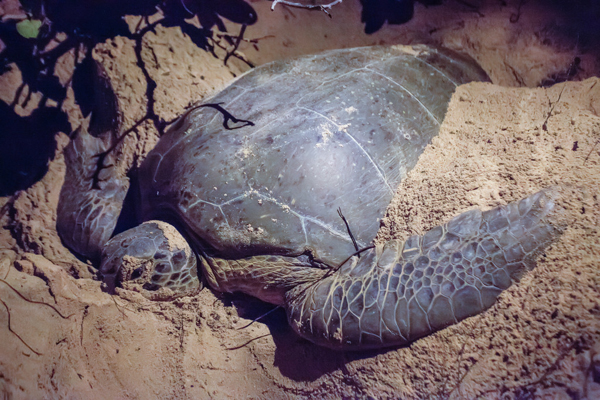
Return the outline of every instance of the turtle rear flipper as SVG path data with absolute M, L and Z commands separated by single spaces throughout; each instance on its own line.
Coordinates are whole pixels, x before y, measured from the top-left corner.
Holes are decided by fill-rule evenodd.
M 106 151 L 111 147 L 107 140 L 93 137 L 83 128 L 79 128 L 64 152 L 66 167 L 65 182 L 61 190 L 58 205 L 57 230 L 64 244 L 72 250 L 81 255 L 95 261 L 99 260 L 102 248 L 111 236 L 116 226 L 129 185 L 128 177 L 119 176 L 115 167 L 113 154 Z

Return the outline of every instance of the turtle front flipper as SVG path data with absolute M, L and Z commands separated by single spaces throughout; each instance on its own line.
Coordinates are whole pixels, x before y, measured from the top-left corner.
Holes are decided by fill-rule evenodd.
M 316 284 L 301 285 L 286 293 L 288 319 L 292 327 L 302 336 L 318 344 L 337 349 L 356 350 L 406 344 L 485 310 L 493 304 L 501 292 L 535 266 L 536 258 L 561 232 L 558 215 L 560 207 L 555 204 L 555 191 L 551 189 L 539 192 L 520 201 L 487 211 L 472 210 L 464 213 L 420 236 L 413 236 L 404 242 L 393 240 L 370 251 Z
M 102 261 L 98 272 L 106 285 L 109 292 L 114 292 L 116 286 L 135 291 L 152 300 L 171 300 L 180 296 L 194 295 L 200 291 L 201 285 L 197 270 L 197 258 L 184 238 L 172 225 L 161 221 L 148 221 L 136 227 L 120 233 L 108 241 L 102 251 Z
M 85 129 L 80 128 L 64 151 L 66 170 L 65 181 L 61 190 L 58 205 L 57 230 L 65 245 L 77 253 L 96 261 L 99 260 L 102 248 L 111 236 L 116 226 L 129 185 L 129 180 L 125 177 L 118 176 L 114 163 L 114 157 L 112 153 L 106 153 L 111 145 L 105 140 L 91 136 Z

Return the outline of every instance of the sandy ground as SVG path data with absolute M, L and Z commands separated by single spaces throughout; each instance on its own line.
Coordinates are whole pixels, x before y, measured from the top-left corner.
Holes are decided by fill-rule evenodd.
M 91 279 L 91 267 L 74 258 L 62 245 L 55 231 L 56 205 L 65 170 L 62 150 L 69 140 L 65 133 L 58 134 L 56 154 L 45 177 L 28 189 L 0 200 L 2 226 L 0 233 L 0 393 L 6 398 L 372 398 L 538 398 L 591 399 L 600 397 L 600 117 L 600 89 L 598 53 L 570 31 L 568 17 L 533 3 L 481 1 L 472 8 L 459 1 L 436 7 L 417 6 L 415 19 L 402 27 L 386 27 L 371 37 L 362 33 L 358 1 L 346 1 L 332 11 L 333 17 L 279 7 L 271 14 L 269 2 L 252 2 L 259 13 L 259 24 L 249 27 L 245 37 L 260 38 L 258 52 L 247 42 L 241 49 L 253 64 L 333 47 L 414 42 L 441 43 L 474 56 L 487 71 L 495 84 L 477 83 L 461 86 L 455 94 L 440 133 L 399 188 L 382 224 L 379 239 L 420 234 L 470 208 L 490 208 L 525 196 L 549 185 L 563 185 L 568 230 L 540 259 L 537 268 L 505 292 L 491 309 L 405 347 L 377 352 L 340 353 L 320 348 L 298 338 L 287 326 L 284 315 L 277 312 L 247 328 L 239 329 L 270 308 L 248 297 L 215 294 L 207 289 L 194 297 L 168 302 L 152 302 L 128 291 L 112 297 L 100 291 L 100 283 Z M 248 67 L 236 60 L 228 66 L 194 46 L 177 28 L 160 28 L 146 35 L 142 54 L 150 77 L 157 82 L 155 111 L 166 120 L 175 117 L 190 103 L 212 94 Z M 125 130 L 146 113 L 146 84 L 129 39 L 117 38 L 95 48 L 94 57 L 104 65 L 119 100 Z M 158 138 L 152 124 L 144 124 L 127 139 L 119 161 L 124 170 L 139 163 Z M 582 60 L 574 81 L 545 88 L 532 88 L 548 78 L 565 72 L 576 56 Z M 1 77 L 0 99 L 10 103 L 20 79 L 18 71 Z M 74 128 L 80 124 L 82 117 L 72 99 L 64 104 Z M 65 56 L 57 73 L 67 76 L 74 62 Z M 4 1 L 0 10 L 6 13 L 12 3 Z

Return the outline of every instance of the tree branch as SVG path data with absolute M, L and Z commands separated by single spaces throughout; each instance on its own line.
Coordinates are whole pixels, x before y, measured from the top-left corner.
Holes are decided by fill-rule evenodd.
M 332 7 L 342 2 L 344 0 L 335 0 L 327 4 L 319 5 L 309 5 L 291 1 L 287 0 L 273 0 L 273 5 L 272 3 L 271 10 L 273 11 L 276 5 L 280 3 L 292 7 L 297 8 L 301 8 L 309 10 L 318 10 L 322 11 L 326 14 L 331 18 L 332 17 L 329 11 Z

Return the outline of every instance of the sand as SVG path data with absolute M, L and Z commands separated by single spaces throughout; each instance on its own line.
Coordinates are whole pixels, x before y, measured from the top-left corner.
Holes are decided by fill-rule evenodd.
M 600 230 L 600 88 L 598 55 L 572 38 L 548 34 L 566 18 L 534 4 L 481 2 L 475 11 L 459 2 L 428 8 L 418 5 L 416 19 L 401 27 L 386 27 L 372 37 L 362 34 L 357 2 L 346 1 L 328 17 L 280 7 L 271 13 L 268 2 L 252 2 L 259 13 L 259 25 L 248 28 L 247 37 L 275 36 L 260 40 L 258 53 L 249 45 L 241 49 L 253 63 L 335 47 L 393 43 L 436 42 L 472 55 L 486 69 L 494 83 L 473 83 L 460 87 L 453 97 L 439 136 L 426 149 L 415 168 L 401 184 L 382 224 L 378 241 L 420 234 L 462 212 L 475 207 L 485 209 L 516 200 L 545 187 L 561 184 L 568 227 L 562 237 L 540 257 L 537 268 L 502 294 L 498 302 L 487 311 L 420 340 L 407 347 L 372 352 L 342 353 L 320 348 L 295 336 L 280 310 L 244 329 L 239 329 L 271 307 L 245 296 L 222 295 L 206 289 L 196 296 L 169 302 L 152 302 L 133 292 L 121 291 L 115 297 L 102 292 L 100 282 L 93 280 L 93 269 L 70 254 L 56 234 L 56 206 L 65 171 L 62 150 L 69 140 L 65 132 L 57 134 L 55 154 L 44 177 L 26 190 L 0 200 L 0 339 L 0 392 L 7 398 L 178 398 L 453 398 L 596 398 L 600 397 Z M 160 28 L 146 35 L 142 53 L 150 76 L 157 82 L 155 112 L 167 120 L 176 116 L 189 104 L 212 94 L 249 67 L 238 59 L 228 65 L 194 46 L 177 28 Z M 93 55 L 105 68 L 118 97 L 124 130 L 132 126 L 146 113 L 146 84 L 129 39 L 117 38 L 97 46 Z M 122 171 L 139 164 L 159 136 L 150 122 L 145 123 L 125 141 L 119 160 Z M 577 55 L 582 67 L 573 80 L 546 88 L 535 88 L 542 80 L 565 71 Z M 0 77 L 0 99 L 10 103 L 20 77 L 14 73 Z M 71 97 L 65 104 L 73 128 L 81 123 L 81 114 Z M 73 56 L 62 59 L 58 73 L 68 75 Z M 517 22 L 509 19 L 520 12 Z

